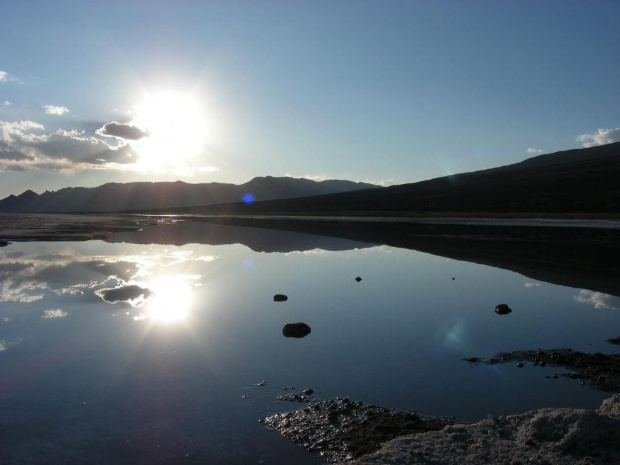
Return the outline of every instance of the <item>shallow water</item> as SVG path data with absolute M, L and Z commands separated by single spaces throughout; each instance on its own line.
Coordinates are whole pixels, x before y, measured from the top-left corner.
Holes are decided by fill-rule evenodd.
M 490 415 L 517 413 L 534 408 L 564 406 L 595 408 L 606 395 L 571 380 L 546 378 L 560 369 L 500 365 L 471 367 L 460 358 L 520 349 L 568 347 L 585 352 L 619 352 L 605 340 L 620 335 L 620 297 L 535 281 L 514 272 L 397 248 L 287 232 L 201 224 L 201 237 L 215 245 L 194 243 L 196 230 L 190 239 L 181 237 L 188 225 L 171 224 L 160 230 L 160 241 L 185 245 L 151 245 L 154 234 L 118 233 L 110 241 L 15 243 L 0 249 L 0 463 L 263 463 L 267 464 L 320 463 L 319 459 L 264 428 L 258 420 L 272 413 L 300 407 L 276 399 L 284 387 L 313 388 L 319 398 L 344 397 L 437 416 L 452 416 L 471 422 Z M 128 302 L 106 303 L 104 290 L 128 285 L 144 288 L 144 295 Z M 283 325 L 296 322 L 306 322 L 313 331 L 305 338 L 284 338 Z M 492 311 L 498 303 L 508 303 L 514 312 L 500 317 Z M 273 302 L 276 293 L 288 294 L 287 302 Z

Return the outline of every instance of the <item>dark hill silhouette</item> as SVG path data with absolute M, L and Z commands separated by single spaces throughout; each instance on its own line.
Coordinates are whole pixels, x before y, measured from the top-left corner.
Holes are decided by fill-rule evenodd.
M 301 197 L 379 187 L 371 184 L 338 180 L 316 181 L 286 177 L 268 177 L 256 177 L 249 182 L 240 185 L 217 183 L 189 184 L 184 182 L 164 182 L 110 183 L 94 188 L 71 187 L 39 195 L 29 190 L 18 196 L 12 195 L 0 201 L 0 212 L 22 213 L 69 212 L 109 212 L 195 206 L 239 201 L 246 194 L 251 194 L 257 201 Z
M 475 172 L 452 175 L 421 182 L 387 187 L 382 189 L 364 190 L 305 198 L 260 202 L 248 205 L 240 203 L 174 210 L 179 213 L 225 214 L 250 214 L 361 215 L 402 215 L 435 212 L 479 212 L 548 213 L 620 213 L 620 142 L 601 146 L 559 152 L 537 156 L 515 164 Z

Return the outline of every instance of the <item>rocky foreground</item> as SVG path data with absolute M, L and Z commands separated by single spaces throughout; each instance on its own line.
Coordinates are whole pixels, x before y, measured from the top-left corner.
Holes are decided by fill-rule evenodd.
M 474 424 L 455 424 L 453 419 L 434 419 L 343 399 L 315 402 L 302 395 L 292 400 L 309 403 L 305 409 L 268 417 L 264 423 L 310 451 L 318 452 L 327 462 L 355 465 L 383 464 L 414 465 L 420 464 L 455 465 L 509 464 L 566 465 L 620 465 L 620 394 L 615 394 L 594 411 L 569 408 L 535 410 L 516 415 L 492 417 Z M 551 366 L 567 368 L 572 372 L 562 375 L 575 379 L 579 379 L 595 388 L 618 393 L 620 389 L 620 354 L 587 354 L 565 349 L 539 350 L 500 353 L 492 358 L 470 357 L 463 360 L 473 364 L 517 363 L 521 368 L 528 362 L 535 366 Z
M 416 464 L 467 465 L 491 464 L 586 465 L 610 465 L 620 463 L 620 396 L 616 394 L 603 402 L 602 406 L 596 411 L 577 409 L 546 409 L 536 410 L 517 415 L 490 418 L 471 425 L 450 425 L 440 431 L 398 438 L 387 443 L 378 451 L 352 462 L 356 465 L 387 464 L 412 465 Z

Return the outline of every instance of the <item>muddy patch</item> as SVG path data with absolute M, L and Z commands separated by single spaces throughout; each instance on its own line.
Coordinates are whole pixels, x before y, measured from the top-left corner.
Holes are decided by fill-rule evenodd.
M 310 403 L 301 410 L 273 415 L 261 421 L 266 425 L 279 432 L 285 437 L 313 452 L 318 452 L 321 457 L 331 463 L 337 463 L 358 458 L 378 450 L 383 443 L 400 436 L 440 430 L 453 421 L 445 419 L 426 418 L 410 412 L 397 411 L 374 405 L 367 405 L 360 402 L 353 402 L 346 398 Z

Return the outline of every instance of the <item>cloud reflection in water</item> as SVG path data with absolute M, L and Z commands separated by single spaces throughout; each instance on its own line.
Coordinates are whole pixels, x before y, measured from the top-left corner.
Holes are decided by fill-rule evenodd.
M 210 255 L 200 254 L 194 258 L 194 251 L 154 247 L 136 254 L 90 254 L 86 251 L 80 252 L 79 245 L 59 251 L 49 252 L 44 249 L 50 245 L 37 245 L 32 253 L 17 251 L 0 251 L 0 302 L 14 302 L 27 308 L 38 302 L 63 296 L 66 304 L 75 298 L 84 303 L 104 302 L 141 309 L 139 315 L 129 311 L 128 316 L 137 321 L 149 318 L 155 321 L 179 321 L 185 319 L 189 313 L 192 302 L 192 290 L 200 285 L 201 275 L 186 272 L 197 267 L 192 263 L 211 263 L 217 258 Z M 41 310 L 43 319 L 62 318 L 68 314 L 63 309 Z
M 582 289 L 578 295 L 574 296 L 574 300 L 578 303 L 591 305 L 595 308 L 620 309 L 620 297 L 618 297 L 598 292 Z

